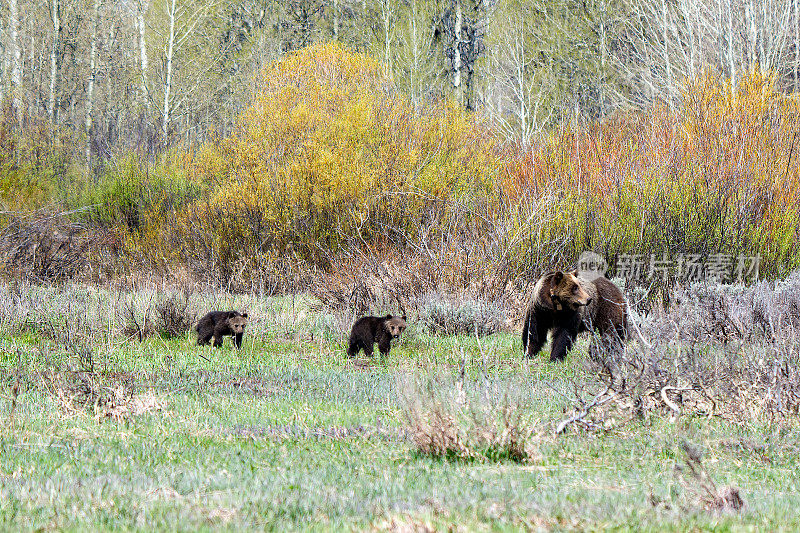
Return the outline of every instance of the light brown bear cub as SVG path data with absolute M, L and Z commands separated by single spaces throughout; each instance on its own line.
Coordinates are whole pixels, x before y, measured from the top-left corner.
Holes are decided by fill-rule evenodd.
M 354 357 L 362 348 L 366 356 L 372 356 L 374 343 L 377 341 L 382 358 L 388 355 L 391 347 L 391 340 L 398 338 L 407 327 L 406 316 L 399 317 L 388 314 L 384 317 L 365 316 L 361 318 L 354 323 L 351 331 L 347 353 L 350 357 Z
M 223 345 L 223 336 L 232 336 L 234 344 L 237 348 L 241 348 L 243 335 L 248 322 L 248 314 L 235 311 L 213 311 L 208 313 L 199 320 L 196 326 L 196 330 L 198 334 L 198 345 L 204 345 L 209 343 L 213 336 L 213 347 L 219 347 Z
M 538 354 L 546 342 L 548 332 L 552 331 L 551 361 L 563 361 L 578 335 L 582 331 L 597 331 L 600 335 L 602 344 L 620 347 L 620 342 L 626 338 L 627 330 L 627 306 L 624 296 L 618 287 L 602 276 L 592 280 L 578 278 L 577 271 L 571 272 L 556 271 L 546 274 L 536 283 L 532 300 L 527 311 L 522 334 L 522 345 L 526 358 L 531 358 Z

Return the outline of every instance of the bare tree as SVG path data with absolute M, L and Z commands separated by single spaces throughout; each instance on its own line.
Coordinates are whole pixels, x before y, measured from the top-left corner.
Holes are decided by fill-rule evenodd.
M 430 92 L 435 68 L 431 51 L 433 44 L 433 35 L 430 25 L 430 13 L 424 0 L 408 0 L 403 10 L 398 12 L 398 20 L 402 21 L 399 31 L 395 64 L 396 82 L 408 94 L 415 105 L 419 103 L 426 94 Z
M 758 65 L 763 72 L 775 72 L 787 78 L 793 86 L 800 59 L 798 48 L 797 0 L 636 0 L 630 4 L 632 12 L 629 22 L 631 26 L 630 53 L 621 60 L 625 68 L 637 85 L 633 90 L 641 94 L 649 93 L 649 97 L 674 102 L 683 80 L 695 78 L 705 69 L 711 68 L 729 78 L 732 87 L 737 86 L 743 71 Z
M 163 60 L 165 67 L 163 79 L 163 104 L 161 112 L 162 120 L 161 128 L 164 145 L 168 147 L 170 134 L 170 125 L 175 105 L 173 91 L 173 71 L 180 52 L 189 46 L 198 26 L 206 22 L 209 14 L 220 4 L 221 0 L 206 1 L 202 0 L 163 0 L 168 29 L 165 34 L 166 39 Z
M 146 42 L 146 33 L 144 16 L 148 6 L 147 0 L 141 0 L 137 3 L 136 20 L 136 27 L 138 36 L 139 60 L 141 84 L 141 96 L 146 108 L 148 118 L 150 113 L 150 97 L 148 89 L 148 58 Z
M 86 95 L 85 126 L 86 143 L 85 146 L 85 160 L 87 165 L 91 166 L 91 152 L 93 117 L 92 115 L 94 102 L 94 88 L 96 73 L 97 41 L 98 35 L 98 28 L 100 13 L 101 0 L 93 0 L 92 25 L 90 44 L 89 73 Z
M 8 77 L 8 65 L 9 65 L 7 52 L 8 30 L 6 26 L 10 17 L 6 17 L 4 12 L 5 4 L 0 2 L 0 104 L 5 103 L 6 88 Z
M 61 57 L 60 51 L 61 35 L 61 5 L 60 0 L 51 0 L 50 5 L 50 12 L 53 29 L 53 33 L 50 57 L 51 61 L 48 106 L 48 114 L 52 123 L 57 122 L 57 107 L 56 96 Z
M 10 89 L 13 107 L 18 121 L 21 119 L 22 105 L 21 95 L 22 85 L 22 72 L 21 49 L 19 41 L 19 13 L 17 0 L 8 0 L 9 6 L 9 51 L 11 58 L 11 85 Z
M 451 48 L 452 50 L 452 62 L 451 71 L 453 92 L 458 100 L 461 101 L 461 71 L 462 67 L 461 54 L 463 15 L 461 0 L 452 0 L 454 17 Z

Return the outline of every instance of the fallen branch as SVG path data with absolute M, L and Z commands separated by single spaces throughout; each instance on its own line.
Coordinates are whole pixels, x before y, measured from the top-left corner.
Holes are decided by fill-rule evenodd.
M 607 394 L 610 389 L 610 386 L 606 386 L 606 388 L 593 399 L 589 404 L 585 405 L 582 409 L 572 416 L 560 422 L 556 429 L 556 435 L 561 433 L 571 424 L 580 421 L 588 415 L 592 408 L 602 405 L 617 397 L 620 393 L 613 395 L 601 400 L 602 397 Z

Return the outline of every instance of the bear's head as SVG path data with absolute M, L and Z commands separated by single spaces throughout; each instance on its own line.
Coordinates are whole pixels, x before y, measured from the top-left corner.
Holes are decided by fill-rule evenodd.
M 406 319 L 405 315 L 401 317 L 389 315 L 386 315 L 385 319 L 383 324 L 385 328 L 390 334 L 392 338 L 399 338 L 402 333 L 407 327 Z
M 591 303 L 592 299 L 584 289 L 581 282 L 577 277 L 577 272 L 567 272 L 557 271 L 553 276 L 549 294 L 555 308 L 557 310 L 567 309 L 572 310 L 576 310 Z
M 247 313 L 242 313 L 234 312 L 228 319 L 228 324 L 231 330 L 236 334 L 243 334 L 246 327 L 248 323 L 248 317 Z

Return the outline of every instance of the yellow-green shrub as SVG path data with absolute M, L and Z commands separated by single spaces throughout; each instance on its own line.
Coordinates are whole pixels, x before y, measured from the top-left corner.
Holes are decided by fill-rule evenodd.
M 435 102 L 415 108 L 407 98 L 397 93 L 373 59 L 331 42 L 302 49 L 268 65 L 257 79 L 253 105 L 244 113 L 234 134 L 219 144 L 214 162 L 225 161 L 225 180 L 207 202 L 193 206 L 182 216 L 183 234 L 199 237 L 198 224 L 207 223 L 206 230 L 215 236 L 202 245 L 217 247 L 220 259 L 261 251 L 283 250 L 289 245 L 312 260 L 324 257 L 351 239 L 379 245 L 393 231 L 412 236 L 424 210 L 457 201 L 487 211 L 497 199 L 494 182 L 499 166 L 497 154 L 487 130 L 452 102 Z

